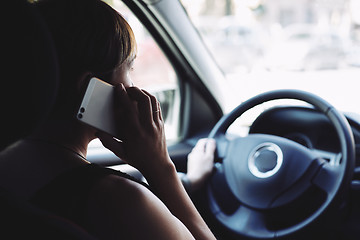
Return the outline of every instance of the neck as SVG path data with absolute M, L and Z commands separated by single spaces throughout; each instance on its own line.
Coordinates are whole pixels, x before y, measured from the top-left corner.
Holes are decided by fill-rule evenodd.
M 62 146 L 71 150 L 83 157 L 86 158 L 87 151 L 87 147 L 89 143 L 94 137 L 94 131 L 87 127 L 75 121 L 64 121 L 48 120 L 43 124 L 39 127 L 35 133 L 29 137 L 36 140 L 46 141 L 46 142 Z

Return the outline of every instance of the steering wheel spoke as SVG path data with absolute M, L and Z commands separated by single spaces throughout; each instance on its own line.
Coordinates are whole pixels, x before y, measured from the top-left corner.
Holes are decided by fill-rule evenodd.
M 311 180 L 311 183 L 319 189 L 328 195 L 333 194 L 335 188 L 339 187 L 339 183 L 338 179 L 341 178 L 341 174 L 344 170 L 344 167 L 342 163 L 342 153 L 335 153 L 316 149 L 312 150 L 315 155 L 322 159 L 324 164 L 322 164 Z
M 313 152 L 314 156 L 321 158 L 325 160 L 331 165 L 336 166 L 340 164 L 341 162 L 342 154 L 340 153 L 335 153 L 327 151 L 316 149 L 312 149 L 311 151 Z
M 314 176 L 311 181 L 313 185 L 317 187 L 327 194 L 329 198 L 330 196 L 334 194 L 334 189 L 339 186 L 339 182 L 338 180 L 341 175 L 342 170 L 340 165 L 336 165 L 338 166 L 329 163 L 325 163 Z
M 264 239 L 275 238 L 275 231 L 270 229 L 269 228 L 269 220 L 264 213 L 250 208 L 242 204 L 233 214 L 227 215 L 222 212 L 217 212 L 217 217 L 222 223 L 230 228 L 237 233 L 246 233 L 244 234 L 247 238 L 255 235 L 260 238 Z

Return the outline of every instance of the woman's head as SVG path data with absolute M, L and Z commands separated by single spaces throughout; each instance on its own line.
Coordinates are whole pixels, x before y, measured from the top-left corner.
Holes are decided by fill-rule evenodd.
M 114 74 L 125 63 L 129 64 L 136 57 L 136 44 L 134 35 L 131 28 L 124 18 L 115 10 L 101 0 L 38 0 L 36 3 L 47 22 L 50 30 L 53 36 L 58 53 L 59 60 L 61 81 L 60 85 L 59 102 L 63 108 L 72 106 L 71 112 L 79 97 L 79 89 L 84 87 L 83 82 L 79 82 L 79 77 L 86 73 L 96 76 L 106 81 L 110 82 Z

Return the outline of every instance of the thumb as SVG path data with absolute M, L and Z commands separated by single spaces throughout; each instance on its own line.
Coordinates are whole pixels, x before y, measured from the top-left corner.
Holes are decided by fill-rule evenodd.
M 114 154 L 120 158 L 120 159 L 125 160 L 125 153 L 123 145 L 123 142 L 106 133 L 102 132 L 97 132 L 96 135 L 100 140 L 104 147 L 108 149 L 114 153 Z

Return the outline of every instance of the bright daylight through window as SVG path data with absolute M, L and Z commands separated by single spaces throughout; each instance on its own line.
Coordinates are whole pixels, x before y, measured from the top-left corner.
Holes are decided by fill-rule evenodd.
M 227 81 L 225 85 L 230 86 L 228 91 L 233 91 L 233 97 L 228 100 L 230 109 L 245 100 L 267 90 L 291 88 L 305 90 L 317 94 L 328 101 L 340 110 L 350 112 L 360 113 L 360 83 L 360 0 L 209 0 L 194 1 L 188 0 L 181 0 L 184 6 L 215 59 L 226 75 Z

